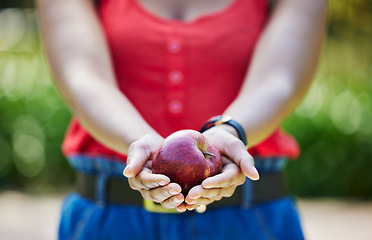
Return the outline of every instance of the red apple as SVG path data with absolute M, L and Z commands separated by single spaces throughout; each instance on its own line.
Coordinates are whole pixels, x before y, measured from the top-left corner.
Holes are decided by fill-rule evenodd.
M 202 183 L 202 181 L 208 177 L 215 175 L 221 172 L 222 165 L 221 156 L 218 149 L 210 143 L 204 135 L 197 131 L 193 130 L 181 130 L 169 135 L 159 147 L 157 150 L 152 163 L 152 172 L 158 174 L 163 174 L 169 177 L 171 181 L 180 184 L 183 193 L 185 197 L 191 188 Z

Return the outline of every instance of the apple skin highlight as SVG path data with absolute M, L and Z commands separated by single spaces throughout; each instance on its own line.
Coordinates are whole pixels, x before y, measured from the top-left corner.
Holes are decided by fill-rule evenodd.
M 191 188 L 202 183 L 202 181 L 208 177 L 215 175 L 221 172 L 222 167 L 221 156 L 217 148 L 208 142 L 207 138 L 199 132 L 194 130 L 182 130 L 172 134 L 166 138 L 156 151 L 152 164 L 152 172 L 156 174 L 163 174 L 169 177 L 171 181 L 177 183 L 181 186 L 183 195 L 186 196 Z

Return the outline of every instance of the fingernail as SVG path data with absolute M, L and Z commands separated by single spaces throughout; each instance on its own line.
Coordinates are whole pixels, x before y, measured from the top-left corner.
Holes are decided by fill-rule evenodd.
M 257 179 L 256 179 L 257 181 L 260 177 L 257 169 L 253 166 L 253 172 L 256 176 L 257 174 Z
M 176 197 L 174 197 L 173 202 L 177 203 L 177 204 L 181 202 L 181 200 Z
M 195 204 L 196 202 L 196 200 L 192 199 L 194 200 L 189 201 L 188 204 Z
M 177 211 L 181 213 L 186 211 L 186 209 L 181 209 L 178 207 L 176 207 Z
M 129 167 L 130 169 L 130 165 L 127 165 L 124 170 L 123 173 L 123 175 L 126 175 L 128 172 Z
M 164 185 L 168 184 L 168 182 L 164 180 L 160 180 L 159 183 L 160 186 L 164 186 Z
M 175 195 L 179 193 L 174 189 L 172 187 L 169 191 L 169 192 L 171 195 Z
M 212 186 L 210 185 L 203 185 L 202 187 L 206 189 L 212 188 Z
M 192 197 L 189 198 L 193 199 L 196 199 L 200 197 L 200 195 L 196 195 Z
M 186 206 L 187 210 L 191 211 L 195 209 L 194 208 L 193 206 L 187 206 L 187 208 Z

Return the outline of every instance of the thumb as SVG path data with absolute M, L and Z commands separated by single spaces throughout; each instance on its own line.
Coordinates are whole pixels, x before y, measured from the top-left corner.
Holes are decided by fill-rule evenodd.
M 254 162 L 253 157 L 248 154 L 248 156 L 243 158 L 241 158 L 239 165 L 242 171 L 246 176 L 252 180 L 257 180 L 260 178 L 257 170 L 254 165 Z
M 248 152 L 242 141 L 237 138 L 230 133 L 229 133 L 224 130 L 222 132 L 215 130 L 218 128 L 212 128 L 204 133 L 203 134 L 208 137 L 209 140 L 224 154 L 237 165 L 238 165 L 242 172 L 246 176 L 252 180 L 259 180 L 259 174 L 257 170 L 254 166 L 254 160 L 252 156 Z
M 127 166 L 125 168 L 123 172 L 123 175 L 129 178 L 132 177 L 136 176 L 143 168 L 146 162 L 150 157 L 150 151 L 146 150 L 147 149 L 142 147 L 135 145 L 131 145 L 128 152 L 127 162 Z
M 129 178 L 135 176 L 142 171 L 146 163 L 151 157 L 151 156 L 164 139 L 159 135 L 149 134 L 134 142 L 130 145 L 128 150 L 127 165 L 123 171 L 123 175 Z
M 246 176 L 252 180 L 258 180 L 259 178 L 259 174 L 257 170 L 254 166 L 254 161 L 253 157 L 249 154 L 244 145 L 240 142 L 239 143 L 233 144 L 227 144 L 230 146 L 223 149 L 225 154 L 239 166 L 241 170 Z
M 128 178 L 136 176 L 140 171 L 139 169 L 138 171 L 139 168 L 135 166 L 133 167 L 129 164 L 124 168 L 123 175 Z

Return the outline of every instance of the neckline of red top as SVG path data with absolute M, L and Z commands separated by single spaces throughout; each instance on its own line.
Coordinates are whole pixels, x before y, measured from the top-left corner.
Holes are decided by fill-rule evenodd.
M 148 10 L 137 1 L 139 0 L 129 0 L 133 3 L 132 4 L 140 13 L 153 20 L 164 24 L 176 25 L 188 27 L 186 26 L 192 26 L 201 22 L 211 19 L 220 17 L 228 14 L 238 7 L 239 3 L 244 0 L 234 0 L 229 4 L 221 10 L 215 11 L 209 13 L 203 14 L 196 18 L 192 20 L 188 21 L 175 19 L 171 19 L 160 16 Z

